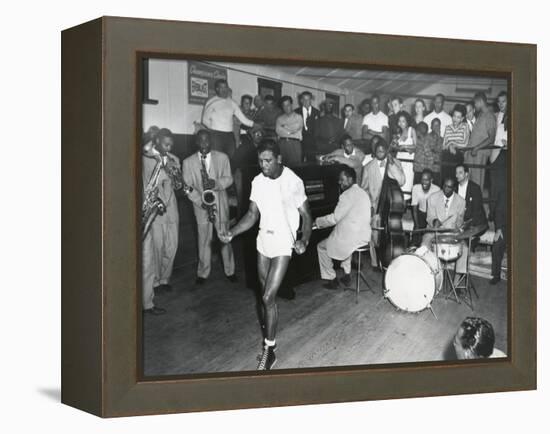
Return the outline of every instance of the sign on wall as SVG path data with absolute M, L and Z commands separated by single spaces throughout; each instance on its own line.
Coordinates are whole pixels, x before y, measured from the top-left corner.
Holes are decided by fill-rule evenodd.
M 227 80 L 227 69 L 216 66 L 195 61 L 189 61 L 188 64 L 188 100 L 189 104 L 203 105 L 209 98 L 215 95 L 214 84 L 216 80 L 221 79 Z

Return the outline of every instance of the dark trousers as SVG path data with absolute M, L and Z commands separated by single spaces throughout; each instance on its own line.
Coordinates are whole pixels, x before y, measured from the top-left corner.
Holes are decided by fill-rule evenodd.
M 287 166 L 292 166 L 299 165 L 302 161 L 302 145 L 300 141 L 296 139 L 282 138 L 278 140 L 283 164 Z
M 227 154 L 229 158 L 232 158 L 236 148 L 234 132 L 224 132 L 213 130 L 209 130 L 210 134 L 211 144 L 211 148 L 214 150 L 223 152 Z
M 495 277 L 500 277 L 500 271 L 502 262 L 506 248 L 507 207 L 507 177 L 506 152 L 502 151 L 491 167 L 491 181 L 490 196 L 493 201 L 491 208 L 490 219 L 494 221 L 495 225 L 495 229 L 501 229 L 503 236 L 492 247 L 492 275 Z
M 441 171 L 441 182 L 448 178 L 456 179 L 456 171 L 455 169 L 458 164 L 462 164 L 464 161 L 463 153 L 459 151 L 456 152 L 456 154 L 452 154 L 449 150 L 444 150 L 441 155 L 442 166 Z
M 493 243 L 491 252 L 492 254 L 492 273 L 491 271 L 492 276 L 500 278 L 501 274 L 501 267 L 504 256 L 506 249 L 506 234 L 504 229 L 503 232 L 503 237 L 498 240 L 497 242 Z

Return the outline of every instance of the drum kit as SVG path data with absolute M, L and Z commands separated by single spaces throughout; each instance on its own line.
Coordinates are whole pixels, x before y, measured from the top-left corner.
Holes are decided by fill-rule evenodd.
M 424 245 L 417 248 L 413 247 L 394 259 L 387 268 L 384 281 L 385 285 L 384 298 L 390 301 L 397 309 L 413 313 L 418 313 L 426 309 L 430 310 L 437 320 L 437 317 L 432 307 L 432 302 L 442 289 L 445 277 L 444 273 L 445 269 L 442 263 L 447 263 L 457 260 L 463 253 L 463 241 L 468 240 L 482 232 L 484 227 L 475 226 L 463 231 L 446 228 L 430 228 L 414 230 L 415 233 L 434 233 L 434 252 Z

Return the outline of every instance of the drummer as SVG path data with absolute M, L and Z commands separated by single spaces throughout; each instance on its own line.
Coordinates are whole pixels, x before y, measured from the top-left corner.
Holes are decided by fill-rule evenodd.
M 466 205 L 465 200 L 455 192 L 456 180 L 453 178 L 446 178 L 443 183 L 442 190 L 434 193 L 428 198 L 427 213 L 427 224 L 429 229 L 452 229 L 456 235 L 462 230 Z M 468 254 L 467 246 L 463 246 L 463 252 L 456 262 L 456 270 L 455 283 L 459 280 L 459 274 L 465 274 Z M 435 232 L 425 232 L 421 244 L 433 249 L 433 244 L 436 239 Z

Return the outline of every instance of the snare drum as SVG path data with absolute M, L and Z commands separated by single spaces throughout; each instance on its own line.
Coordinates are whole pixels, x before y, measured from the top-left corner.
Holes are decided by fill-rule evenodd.
M 443 281 L 443 270 L 440 265 L 438 257 L 426 247 L 422 246 L 414 251 L 403 254 L 393 260 L 388 267 L 385 277 L 385 284 L 386 290 L 385 295 L 395 307 L 408 312 L 419 312 L 429 307 L 436 294 L 440 291 Z
M 437 237 L 437 241 L 434 245 L 434 248 L 439 259 L 445 262 L 453 261 L 459 258 L 462 254 L 463 245 L 462 242 L 451 235 L 441 235 Z

